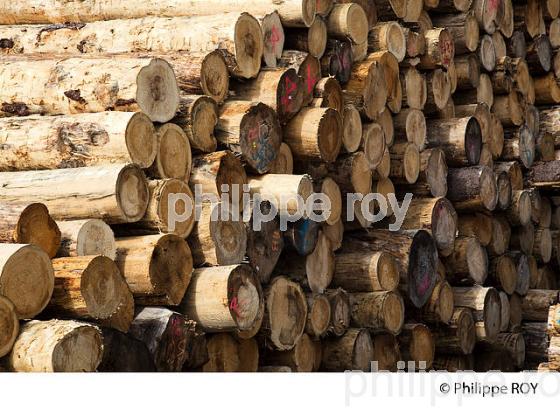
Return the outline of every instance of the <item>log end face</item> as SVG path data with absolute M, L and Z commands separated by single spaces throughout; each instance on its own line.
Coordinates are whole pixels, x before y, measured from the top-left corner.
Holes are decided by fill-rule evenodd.
M 143 172 L 138 166 L 130 164 L 123 167 L 118 176 L 116 184 L 116 195 L 118 204 L 123 215 L 123 219 L 127 222 L 137 222 L 142 218 L 146 211 L 149 199 L 149 191 L 146 178 Z
M 157 122 L 164 123 L 171 120 L 176 114 L 179 104 L 179 90 L 175 74 L 169 63 L 162 59 L 155 58 L 146 66 L 139 71 L 136 81 L 136 100 L 140 108 L 152 121 Z
M 412 329 L 411 341 L 409 347 L 409 352 L 411 359 L 415 361 L 419 365 L 423 363 L 426 369 L 431 368 L 435 353 L 435 343 L 430 329 L 424 325 L 418 324 Z
M 321 58 L 325 52 L 327 45 L 328 34 L 327 33 L 327 26 L 322 18 L 316 18 L 313 23 L 310 27 L 308 33 L 308 48 L 310 54 L 317 58 Z
M 302 0 L 301 5 L 302 3 L 302 16 L 303 22 L 306 27 L 311 27 L 316 19 L 317 9 L 317 4 L 320 2 L 316 0 Z
M 178 126 L 174 124 L 168 123 L 160 127 L 157 131 L 159 143 L 158 146 L 157 167 L 157 171 L 159 178 L 172 178 L 184 180 L 188 180 L 191 171 L 192 161 L 191 150 L 189 141 L 184 131 Z
M 314 298 L 312 307 L 309 312 L 309 320 L 313 327 L 314 335 L 318 337 L 323 335 L 327 332 L 328 328 L 331 318 L 331 307 L 327 298 L 323 295 L 318 295 Z
M 223 54 L 218 51 L 213 51 L 205 57 L 201 65 L 201 73 L 200 75 L 201 87 L 204 93 L 212 98 L 219 104 L 225 101 L 228 95 L 229 89 L 229 80 L 230 80 L 228 68 Z
M 501 317 L 500 298 L 498 292 L 493 288 L 488 288 L 484 300 L 483 318 L 485 338 L 490 341 L 495 340 L 499 332 L 501 325 Z
M 386 252 L 381 252 L 378 258 L 372 258 L 372 262 L 377 266 L 372 267 L 373 271 L 377 273 L 377 279 L 382 289 L 386 291 L 394 291 L 398 286 L 400 279 L 399 275 L 398 268 L 395 258 L 390 254 Z
M 285 34 L 278 12 L 275 11 L 265 15 L 261 20 L 261 25 L 263 33 L 264 46 L 263 55 L 263 59 L 267 67 L 274 68 L 277 66 L 277 61 L 281 56 L 284 48 Z
M 418 230 L 414 237 L 410 249 L 407 274 L 408 278 L 408 295 L 412 303 L 419 308 L 423 306 L 428 300 L 436 283 L 437 271 L 437 249 L 434 241 L 431 235 L 425 230 Z
M 435 197 L 445 197 L 447 194 L 447 175 L 448 169 L 444 153 L 439 147 L 431 150 L 430 156 L 428 160 L 428 166 L 425 172 L 426 174 L 426 178 L 431 194 Z
M 481 246 L 479 241 L 475 238 L 469 238 L 467 248 L 467 264 L 469 272 L 470 277 L 474 280 L 474 282 L 481 285 L 485 282 L 488 272 L 488 257 L 485 248 Z
M 164 182 L 159 195 L 159 200 L 157 213 L 158 219 L 162 222 L 161 231 L 168 233 L 173 233 L 184 238 L 188 237 L 194 227 L 195 219 L 194 205 L 195 203 L 194 196 L 189 187 L 185 182 L 177 179 L 169 179 Z M 170 216 L 175 219 L 173 229 L 171 229 Z M 174 217 L 186 215 L 186 219 Z M 189 200 L 191 205 L 188 204 Z
M 453 252 L 458 222 L 458 216 L 450 201 L 445 198 L 439 198 L 432 211 L 432 215 L 431 219 L 432 223 L 432 233 L 440 254 L 443 256 L 448 256 Z
M 237 65 L 237 76 L 249 79 L 257 76 L 261 67 L 261 62 L 264 50 L 264 42 L 263 35 L 260 24 L 254 17 L 247 13 L 242 13 L 236 22 L 234 38 L 235 46 L 235 57 Z
M 473 317 L 470 309 L 466 308 L 461 308 L 461 313 L 457 325 L 458 333 L 458 337 L 460 341 L 460 347 L 463 354 L 471 354 L 474 348 L 476 341 L 476 336 L 475 325 Z
M 218 108 L 215 100 L 206 96 L 200 96 L 193 105 L 192 110 L 192 132 L 193 140 L 196 140 L 196 148 L 204 152 L 212 152 L 216 151 L 217 145 L 217 141 L 214 135 L 214 130 L 218 122 Z M 191 140 L 191 145 L 195 145 L 192 141 Z
M 342 144 L 343 127 L 341 115 L 335 110 L 328 107 L 320 120 L 318 132 L 318 141 L 321 158 L 326 162 L 334 162 L 340 151 Z
M 3 296 L 0 296 L 0 329 L 3 329 L 0 332 L 0 357 L 7 355 L 10 351 L 19 333 L 19 321 L 13 303 L 7 298 Z
M 438 306 L 437 311 L 440 321 L 445 324 L 449 323 L 453 315 L 454 309 L 454 299 L 453 292 L 451 287 L 448 282 L 443 282 L 440 287 L 438 299 Z
M 370 371 L 371 367 L 371 363 L 374 357 L 374 349 L 372 340 L 370 335 L 368 331 L 364 329 L 359 329 L 354 343 L 354 347 L 352 353 L 352 360 L 353 370 L 360 370 L 365 372 Z
M 391 333 L 396 335 L 400 332 L 404 323 L 405 311 L 404 303 L 401 296 L 396 293 L 390 292 L 384 301 L 383 306 L 383 317 L 385 329 Z
M 38 203 L 32 203 L 24 209 L 20 216 L 19 220 L 16 227 L 15 237 L 15 241 L 19 243 L 30 244 L 36 245 L 45 251 L 51 258 L 55 256 L 61 244 L 61 233 L 56 223 L 51 217 L 47 208 L 44 204 Z
M 230 313 L 234 319 L 240 331 L 246 331 L 252 328 L 259 316 L 260 309 L 263 302 L 263 297 L 261 285 L 251 269 L 246 265 L 238 265 L 232 272 L 228 279 L 228 296 Z
M 56 345 L 52 354 L 52 371 L 57 372 L 94 372 L 101 362 L 103 347 L 101 334 L 98 328 L 93 326 L 84 324 L 85 325 L 76 327 L 65 335 Z
M 483 204 L 487 210 L 492 211 L 496 208 L 498 195 L 497 190 L 497 186 L 493 171 L 488 167 L 484 166 L 480 175 L 480 195 Z
M 308 86 L 307 84 L 303 84 L 301 79 L 295 69 L 289 68 L 284 70 L 278 81 L 276 96 L 276 104 L 279 121 L 283 124 L 287 123 L 292 118 L 299 112 L 302 106 L 304 97 L 303 88 Z
M 157 139 L 155 133 L 155 129 L 153 124 L 149 117 L 143 113 L 135 113 L 131 118 L 126 128 L 125 135 L 125 140 L 129 155 L 132 162 L 145 169 L 150 167 L 153 163 L 156 157 L 157 151 Z

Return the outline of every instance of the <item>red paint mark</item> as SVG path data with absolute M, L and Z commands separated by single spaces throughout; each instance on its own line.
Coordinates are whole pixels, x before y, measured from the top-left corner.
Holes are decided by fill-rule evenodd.
M 231 301 L 230 304 L 229 308 L 238 316 L 239 316 L 239 305 L 238 300 L 236 295 Z
M 269 40 L 272 44 L 273 47 L 276 47 L 276 45 L 280 40 L 280 35 L 276 26 L 273 26 L 271 32 L 269 39 Z
M 488 5 L 489 5 L 488 10 L 491 12 L 493 12 L 497 10 L 499 6 L 501 0 L 489 0 Z
M 440 50 L 442 57 L 442 63 L 446 66 L 448 66 L 451 62 L 454 52 L 454 45 L 452 41 L 447 39 L 446 39 L 440 43 Z
M 248 140 L 250 141 L 254 141 L 258 139 L 259 139 L 260 133 L 260 129 L 258 126 L 257 128 L 253 128 L 248 131 Z
M 311 66 L 309 65 L 308 64 L 306 71 L 307 71 L 306 75 L 307 79 L 306 78 L 307 84 L 307 90 L 309 94 L 312 92 L 318 79 L 314 76 L 311 70 Z
M 297 90 L 297 84 L 292 81 L 287 75 L 285 78 L 285 91 L 281 98 L 281 103 L 284 107 L 288 108 L 290 106 L 291 102 L 291 93 L 292 93 Z
M 280 238 L 280 234 L 277 230 L 273 233 L 272 250 L 275 252 L 279 250 L 280 248 L 280 244 L 279 242 Z
M 424 294 L 429 287 L 430 285 L 430 281 L 428 276 L 426 273 L 422 279 L 419 288 L 420 294 Z

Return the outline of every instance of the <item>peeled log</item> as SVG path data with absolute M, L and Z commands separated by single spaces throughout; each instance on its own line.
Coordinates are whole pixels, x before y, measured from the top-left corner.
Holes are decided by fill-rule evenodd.
M 56 222 L 60 229 L 62 241 L 58 251 L 57 256 L 62 257 L 76 256 L 99 255 L 106 256 L 113 260 L 116 258 L 116 245 L 113 231 L 110 226 L 101 220 L 93 219 L 85 220 L 63 221 Z
M 156 58 L 122 57 L 47 58 L 42 60 L 35 57 L 20 59 L 5 59 L 0 66 L 0 74 L 4 80 L 4 86 L 0 92 L 0 117 L 39 114 L 54 115 L 58 114 L 95 113 L 109 110 L 120 111 L 143 111 L 152 121 L 163 122 L 171 120 L 179 107 L 179 91 L 173 69 L 166 61 Z M 58 79 L 53 83 L 52 78 Z
M 7 357 L 6 364 L 8 370 L 18 372 L 95 372 L 101 361 L 103 349 L 103 343 L 101 333 L 97 327 L 86 323 L 71 321 L 54 320 L 46 321 L 34 321 L 27 322 L 21 326 L 20 333 L 11 352 Z
M 98 218 L 110 223 L 125 223 L 138 221 L 145 213 L 148 201 L 148 189 L 145 176 L 141 169 L 134 165 L 115 164 L 84 168 L 0 173 L 0 197 L 7 203 L 13 203 L 29 201 L 44 203 L 49 209 L 51 216 L 57 220 L 93 218 Z
M 190 249 L 182 238 L 172 234 L 153 235 L 123 238 L 116 239 L 117 255 L 115 260 L 139 305 L 175 305 L 179 304 L 190 282 L 193 264 Z
M 41 117 L 43 116 L 0 118 L 0 141 L 3 155 L 0 160 L 0 171 L 19 171 L 43 169 L 71 168 L 104 164 L 132 162 L 143 168 L 148 168 L 154 161 L 156 154 L 156 145 L 155 130 L 149 118 L 144 113 L 104 112 L 100 113 Z
M 193 319 L 205 332 L 224 332 L 238 329 L 243 331 L 249 329 L 257 319 L 260 306 L 262 302 L 262 290 L 259 282 L 249 265 L 229 265 L 196 269 L 193 273 L 191 283 L 178 310 L 186 316 Z
M 260 103 L 230 100 L 221 107 L 218 123 L 216 127 L 216 137 L 219 142 L 234 152 L 241 155 L 242 159 L 255 171 L 260 174 L 267 173 L 276 157 L 282 141 L 282 130 L 276 113 L 270 106 Z
M 360 370 L 365 372 L 370 370 L 371 362 L 373 359 L 373 343 L 368 331 L 361 329 L 349 329 L 342 337 L 334 339 L 326 339 L 323 343 L 323 356 L 321 368 L 327 371 L 334 371 L 338 372 L 348 370 Z
M 0 202 L 0 242 L 5 243 L 16 243 L 36 245 L 46 252 L 50 258 L 55 256 L 61 243 L 61 233 L 57 224 L 51 217 L 46 206 L 41 203 L 20 204 L 16 203 L 12 204 Z
M 0 294 L 11 300 L 14 305 L 18 319 L 31 319 L 44 309 L 52 296 L 54 284 L 54 277 L 52 265 L 48 255 L 38 247 L 34 245 L 14 244 L 0 244 Z

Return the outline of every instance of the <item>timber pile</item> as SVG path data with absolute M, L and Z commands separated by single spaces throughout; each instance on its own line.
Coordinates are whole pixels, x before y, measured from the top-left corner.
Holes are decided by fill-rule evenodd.
M 0 1 L 0 346 L 1 367 L 13 371 L 333 371 L 378 369 L 396 371 L 399 361 L 414 361 L 416 368 L 450 370 L 560 369 L 560 305 L 557 276 L 560 258 L 560 0 L 244 0 L 136 1 L 133 8 L 119 2 L 81 1 L 70 8 L 61 0 L 44 5 L 25 0 L 17 2 Z M 296 212 L 296 194 L 308 199 L 313 192 L 327 194 L 332 206 L 323 224 L 304 217 L 282 226 L 279 216 L 255 228 L 254 213 L 240 220 L 240 206 L 286 216 Z M 366 200 L 371 193 L 403 201 L 407 193 L 414 194 L 403 220 L 391 204 L 384 219 L 373 223 L 371 215 L 385 206 Z M 214 194 L 219 202 L 200 201 L 197 212 L 172 223 L 169 210 L 183 216 L 189 207 L 180 199 Z M 228 195 L 249 185 L 248 202 Z M 354 201 L 346 201 L 350 193 L 362 194 Z M 257 202 L 255 194 L 266 195 L 268 201 Z M 389 229 L 394 222 L 403 222 L 398 231 Z

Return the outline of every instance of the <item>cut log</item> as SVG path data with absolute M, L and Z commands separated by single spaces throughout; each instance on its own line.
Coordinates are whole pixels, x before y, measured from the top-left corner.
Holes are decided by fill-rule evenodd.
M 297 50 L 306 52 L 317 58 L 321 58 L 325 52 L 327 44 L 327 36 L 328 38 L 326 23 L 322 18 L 316 18 L 309 28 L 285 28 L 285 41 L 284 45 L 285 49 Z
M 180 303 L 191 279 L 193 264 L 190 250 L 183 238 L 171 234 L 120 238 L 116 239 L 117 254 L 115 260 L 135 298 L 136 303 L 142 305 L 176 305 Z
M 489 351 L 505 352 L 516 368 L 522 368 L 525 362 L 525 344 L 523 334 L 519 333 L 500 333 L 495 340 L 489 343 L 484 343 L 483 346 Z
M 529 263 L 527 255 L 520 253 L 512 253 L 516 264 L 517 276 L 517 281 L 515 290 L 517 294 L 524 297 L 529 289 L 530 277 Z
M 490 168 L 483 166 L 475 166 L 464 168 L 453 168 L 448 170 L 448 198 L 452 201 L 455 208 L 459 211 L 463 211 L 494 210 L 497 203 L 497 187 L 493 172 Z
M 529 223 L 531 218 L 531 201 L 530 194 L 528 190 L 514 190 L 512 193 L 512 203 L 510 207 L 506 213 L 509 221 L 511 225 L 516 226 L 521 226 L 525 225 Z
M 478 341 L 483 340 L 491 341 L 496 339 L 500 329 L 500 322 L 501 318 L 500 307 L 500 298 L 498 292 L 493 288 L 476 286 L 474 287 L 453 287 L 455 305 L 459 307 L 466 307 L 472 309 L 473 317 L 475 321 L 476 337 Z
M 507 331 L 509 327 L 510 317 L 510 307 L 508 295 L 505 292 L 501 291 L 499 293 L 500 297 L 501 313 L 501 321 L 500 332 L 505 332 Z
M 319 232 L 321 229 L 321 224 L 310 219 L 306 218 L 301 218 L 301 219 L 293 223 L 288 224 L 287 229 L 283 235 L 285 244 L 291 249 L 295 251 L 302 256 L 306 256 L 313 252 L 317 244 Z
M 538 77 L 534 77 L 535 99 L 535 104 L 540 105 L 549 104 L 556 104 L 560 103 L 560 87 L 552 73 L 548 73 L 547 75 Z
M 4 296 L 13 302 L 18 319 L 31 319 L 44 309 L 52 296 L 54 284 L 54 277 L 52 265 L 48 255 L 36 245 L 14 244 L 0 244 L 0 295 Z
M 527 44 L 527 52 L 526 57 L 527 63 L 533 75 L 544 74 L 550 71 L 552 67 L 552 47 L 549 39 L 546 34 L 541 34 Z
M 329 177 L 323 179 L 315 182 L 315 191 L 320 194 L 324 195 L 328 200 L 329 205 L 325 204 L 323 205 L 323 209 L 316 211 L 322 218 L 327 225 L 333 225 L 341 219 L 342 209 L 342 195 L 339 187 L 333 179 Z
M 375 51 L 386 50 L 392 53 L 400 63 L 404 59 L 406 52 L 406 37 L 403 29 L 396 21 L 391 21 L 389 22 L 381 22 L 375 25 L 370 31 L 368 35 L 368 47 L 370 51 Z
M 98 372 L 155 372 L 156 368 L 150 353 L 145 344 L 131 336 L 111 328 L 101 328 L 103 340 L 103 356 L 101 362 L 98 367 Z
M 438 197 L 447 195 L 447 173 L 448 171 L 444 153 L 440 148 L 425 149 L 420 154 L 420 170 L 417 182 L 406 187 L 406 192 L 410 192 L 415 195 L 424 196 L 431 196 Z
M 397 364 L 400 360 L 400 352 L 397 340 L 394 335 L 387 333 L 372 335 L 373 347 L 373 354 L 372 371 L 381 371 L 379 370 L 393 371 L 397 371 Z
M 477 55 L 473 53 L 463 55 L 454 57 L 455 71 L 457 75 L 457 90 L 469 90 L 475 88 L 479 85 L 480 77 L 480 64 Z
M 360 370 L 365 372 L 370 370 L 373 357 L 373 345 L 371 337 L 368 331 L 364 329 L 349 329 L 342 337 L 334 339 L 326 339 L 323 343 L 323 355 L 321 368 L 326 371 L 333 371 L 338 372 L 346 370 Z
M 321 69 L 323 76 L 333 76 L 342 84 L 346 84 L 350 78 L 353 65 L 353 50 L 349 41 L 329 40 L 327 43 L 327 50 L 321 59 Z
M 424 35 L 426 40 L 426 50 L 424 55 L 420 57 L 420 63 L 418 67 L 425 70 L 432 70 L 438 67 L 442 67 L 447 68 L 453 58 L 455 53 L 454 42 L 452 35 L 446 28 L 436 28 L 425 31 Z
M 366 293 L 350 293 L 351 322 L 351 326 L 361 328 L 365 328 L 375 332 L 381 332 L 386 331 L 396 335 L 400 332 L 404 322 L 404 303 L 401 297 L 397 293 L 391 292 L 370 292 Z
M 40 203 L 16 203 L 12 204 L 6 203 L 1 203 L 0 208 L 0 242 L 5 243 L 15 243 L 36 245 L 48 254 L 51 258 L 55 256 L 61 243 L 61 233 L 57 224 L 51 217 L 46 206 Z
M 522 299 L 516 292 L 510 296 L 509 300 L 510 306 L 510 318 L 509 331 L 516 332 L 520 331 L 521 327 L 522 317 Z
M 466 118 L 443 120 L 431 120 L 427 121 L 427 133 L 428 147 L 439 147 L 446 153 L 446 159 L 448 164 L 461 166 L 478 164 L 482 147 L 482 138 L 480 125 L 476 117 L 464 117 Z
M 363 126 L 362 141 L 360 147 L 364 154 L 368 162 L 370 169 L 376 169 L 383 159 L 383 155 L 386 147 L 385 142 L 385 138 L 383 130 L 379 124 L 375 123 L 364 123 Z M 409 154 L 408 160 L 413 160 L 414 151 Z M 405 161 L 404 154 L 400 152 L 402 161 Z M 399 155 L 399 153 L 395 153 L 395 155 Z M 413 172 L 412 168 L 410 171 Z
M 299 285 L 282 276 L 277 276 L 270 283 L 265 292 L 265 314 L 261 331 L 271 345 L 277 350 L 283 351 L 292 349 L 300 339 L 303 334 L 305 328 L 307 315 L 307 304 L 305 296 Z
M 431 114 L 444 109 L 450 100 L 451 94 L 451 81 L 448 73 L 440 68 L 438 68 L 430 72 L 427 76 L 427 92 L 426 111 Z
M 452 288 L 446 280 L 439 280 L 436 284 L 428 301 L 425 306 L 423 306 L 419 313 L 419 317 L 425 322 L 435 324 L 448 324 L 452 316 L 454 308 L 453 295 Z
M 485 248 L 481 246 L 477 239 L 473 237 L 463 237 L 459 236 L 455 240 L 454 252 L 444 261 L 446 270 L 449 274 L 448 279 L 453 285 L 469 285 L 476 284 L 483 285 L 488 274 L 488 257 Z
M 264 359 L 264 362 L 270 365 L 281 366 L 287 366 L 293 372 L 310 372 L 314 370 L 315 366 L 315 349 L 314 344 L 310 337 L 305 333 L 290 351 L 271 351 L 267 353 Z
M 284 46 L 285 35 L 280 17 L 277 11 L 273 11 L 263 15 L 259 19 L 263 36 L 263 60 L 268 68 L 276 68 L 277 64 L 277 60 L 281 57 Z
M 109 110 L 124 111 L 143 111 L 152 121 L 163 122 L 171 120 L 177 111 L 179 104 L 179 91 L 173 70 L 167 62 L 161 59 L 124 57 L 101 58 L 54 58 L 38 59 L 33 57 L 26 59 L 5 59 L 0 67 L 5 84 L 0 95 L 1 108 L 0 116 L 39 114 L 56 114 L 93 113 Z M 58 78 L 53 84 L 51 78 Z
M 435 343 L 435 348 L 438 353 L 453 354 L 458 354 L 462 355 L 471 354 L 474 348 L 476 340 L 475 325 L 472 313 L 470 309 L 462 307 L 458 307 L 454 309 L 453 314 L 448 326 L 443 327 L 438 327 L 432 330 Z
M 329 240 L 333 251 L 337 251 L 337 250 L 341 249 L 343 240 L 344 230 L 344 225 L 342 217 L 333 225 L 329 225 L 323 226 L 323 231 Z
M 102 255 L 114 260 L 116 256 L 116 245 L 113 231 L 107 224 L 100 220 L 94 219 L 88 219 L 84 220 L 64 221 L 56 222 L 61 231 L 61 244 L 58 250 L 57 256 L 61 257 L 97 255 Z
M 176 372 L 181 370 L 189 354 L 189 350 L 191 346 L 195 331 L 196 324 L 177 313 L 165 308 L 157 307 L 143 307 L 137 311 L 131 326 L 129 333 L 136 339 L 141 341 L 145 344 L 149 351 L 157 371 L 164 372 Z
M 175 124 L 168 123 L 158 127 L 156 132 L 157 142 L 157 154 L 154 162 L 148 171 L 148 175 L 156 179 L 176 178 L 188 181 L 192 165 L 192 157 L 189 140 L 183 130 Z
M 34 321 L 27 322 L 21 326 L 20 333 L 11 352 L 7 357 L 6 364 L 8 370 L 18 372 L 94 372 L 102 360 L 103 344 L 101 333 L 97 327 L 89 324 L 80 322 L 55 320 L 47 321 Z
M 314 106 L 329 107 L 334 109 L 342 115 L 344 107 L 343 94 L 341 87 L 337 80 L 330 77 L 326 77 L 317 81 L 313 90 L 313 94 L 314 98 L 312 104 Z
M 521 168 L 518 162 L 514 161 L 508 162 L 496 162 L 494 165 L 494 172 L 499 173 L 505 171 L 508 175 L 511 182 L 512 190 L 523 190 L 523 177 Z
M 322 294 L 308 294 L 307 296 L 308 312 L 305 332 L 314 338 L 318 338 L 326 334 L 331 320 L 331 306 L 327 297 Z
M 457 225 L 458 235 L 463 236 L 475 237 L 479 241 L 482 246 L 487 246 L 490 244 L 492 237 L 492 218 L 484 213 L 477 213 L 473 214 L 462 214 L 459 216 Z
M 228 101 L 222 106 L 218 123 L 216 129 L 216 137 L 220 143 L 235 153 L 239 154 L 244 161 L 251 169 L 260 174 L 266 173 L 276 158 L 282 139 L 282 131 L 276 112 L 270 107 L 264 104 L 241 101 Z
M 491 240 L 488 246 L 488 252 L 493 256 L 503 255 L 509 246 L 511 235 L 511 228 L 506 218 L 500 215 L 501 216 L 495 216 L 491 219 L 492 229 Z
M 208 339 L 207 345 L 208 353 L 208 360 L 202 367 L 202 372 L 235 372 L 240 371 L 241 361 L 239 346 L 233 336 L 227 333 L 212 334 Z
M 276 159 L 273 163 L 270 168 L 269 173 L 276 174 L 293 174 L 293 156 L 292 152 L 290 148 L 286 143 L 282 143 L 278 152 Z
M 397 139 L 402 140 L 405 136 L 407 141 L 415 144 L 419 150 L 423 150 L 427 144 L 427 137 L 426 122 L 424 114 L 420 109 L 410 109 L 402 109 L 398 114 L 393 117 L 394 130 L 397 135 Z
M 283 93 L 283 100 L 279 98 L 277 103 L 273 101 L 279 110 L 286 112 L 290 118 L 303 106 L 307 106 L 312 102 L 313 96 L 313 91 L 316 84 L 321 78 L 321 67 L 320 62 L 317 58 L 306 52 L 291 50 L 284 50 L 278 64 L 285 69 L 293 69 L 298 73 L 299 81 L 294 80 L 284 81 L 277 90 Z M 257 93 L 263 92 L 265 93 L 270 91 L 256 89 Z M 267 75 L 263 71 L 260 76 Z M 285 118 L 281 118 L 282 122 L 285 123 Z M 243 91 L 243 85 L 238 86 Z M 275 97 L 271 94 L 269 98 Z
M 249 178 L 248 182 L 251 196 L 254 198 L 257 194 L 263 199 L 269 200 L 282 215 L 303 215 L 304 210 L 300 208 L 299 203 L 303 200 L 304 204 L 313 192 L 313 186 L 312 181 L 309 175 L 295 175 L 270 174 Z M 285 226 L 280 228 L 285 231 Z
M 489 267 L 489 276 L 491 280 L 490 283 L 498 289 L 502 289 L 507 295 L 511 295 L 516 290 L 518 279 L 518 273 L 515 261 L 510 255 L 502 255 L 490 260 Z
M 496 63 L 496 56 L 493 42 L 492 37 L 486 34 L 482 36 L 480 43 L 478 52 L 481 65 L 486 71 L 491 72 L 494 70 Z
M 325 292 L 331 306 L 331 319 L 327 333 L 336 336 L 341 336 L 349 329 L 351 318 L 351 312 L 350 299 L 346 291 L 341 288 L 329 289 Z
M 496 182 L 498 194 L 497 203 L 497 209 L 502 210 L 506 210 L 511 206 L 512 202 L 512 188 L 510 179 L 507 173 L 504 170 L 503 172 L 495 173 Z
M 96 218 L 102 219 L 109 223 L 121 223 L 138 221 L 145 213 L 148 201 L 148 190 L 145 176 L 139 167 L 131 164 L 127 165 L 117 164 L 85 168 L 35 171 L 0 173 L 0 195 L 6 203 L 29 202 L 42 202 L 48 207 L 51 215 L 54 219 L 73 219 Z M 52 192 L 55 185 L 57 192 Z
M 417 57 L 424 54 L 425 50 L 426 42 L 425 38 L 421 32 L 416 31 L 409 28 L 403 28 L 406 38 L 406 56 L 412 58 Z
M 214 129 L 218 121 L 218 108 L 215 101 L 208 96 L 194 95 L 182 95 L 179 111 L 173 122 L 181 128 L 188 138 L 191 148 L 196 151 L 205 152 L 212 152 L 216 150 L 217 146 L 217 142 L 214 133 Z
M 4 154 L 0 160 L 0 171 L 16 171 L 78 167 L 123 162 L 133 162 L 146 169 L 153 163 L 156 153 L 156 141 L 154 128 L 149 118 L 143 113 L 105 112 L 93 114 L 81 114 L 50 117 L 35 116 L 22 118 L 18 117 L 0 118 L 0 125 Z
M 368 20 L 363 8 L 357 4 L 351 3 L 347 3 L 343 4 L 335 4 L 331 12 L 328 16 L 326 21 L 328 35 L 342 40 L 349 39 L 355 44 L 362 44 L 368 40 L 368 35 L 369 25 Z
M 0 332 L 0 357 L 6 356 L 11 351 L 17 336 L 18 336 L 20 327 L 14 304 L 7 298 L 3 296 L 0 296 L 0 329 L 2 329 Z
M 414 369 L 423 370 L 431 368 L 435 353 L 435 342 L 432 334 L 430 330 L 426 325 L 417 323 L 405 323 L 402 331 L 398 338 L 402 355 L 404 361 L 414 361 Z
M 510 241 L 510 250 L 517 250 L 529 255 L 533 252 L 534 243 L 535 237 L 535 229 L 533 223 L 527 223 L 529 224 L 512 229 L 512 233 Z
M 403 98 L 403 106 L 407 106 L 414 109 L 422 110 L 427 100 L 427 85 L 426 78 L 417 70 L 413 67 L 409 67 L 401 76 L 401 82 Z
M 284 128 L 284 141 L 291 149 L 294 159 L 299 160 L 321 160 L 327 162 L 333 162 L 337 157 L 342 145 L 343 124 L 341 115 L 336 111 L 330 108 L 303 108 Z
M 479 27 L 474 12 L 466 11 L 462 13 L 452 14 L 445 14 L 432 16 L 432 21 L 436 27 L 445 27 L 449 32 L 454 41 L 455 53 L 458 55 L 476 51 L 479 41 Z M 438 7 L 435 11 L 439 11 Z

